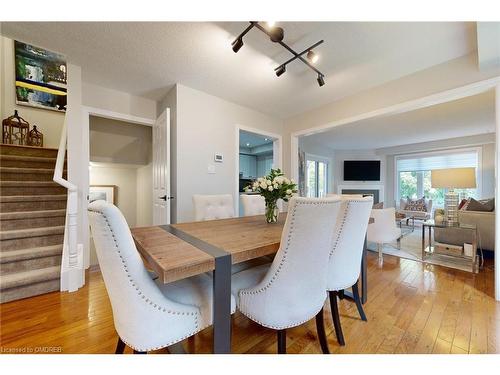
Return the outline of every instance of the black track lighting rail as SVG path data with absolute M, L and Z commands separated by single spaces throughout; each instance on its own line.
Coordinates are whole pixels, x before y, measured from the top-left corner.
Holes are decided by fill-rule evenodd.
M 256 21 L 250 21 L 250 25 L 232 42 L 233 50 L 236 54 L 243 45 L 243 37 L 254 27 L 255 27 L 267 35 L 274 42 L 278 43 L 291 53 L 294 56 L 276 68 L 274 69 L 279 77 L 282 74 L 286 71 L 286 65 L 295 60 L 298 59 L 308 66 L 311 69 L 318 74 L 318 84 L 323 87 L 324 83 L 324 74 L 322 73 L 308 61 L 301 56 L 303 55 L 324 42 L 324 40 L 321 40 L 299 53 L 294 50 L 283 41 L 283 30 L 280 28 L 274 28 L 272 31 L 268 30 L 262 26 Z

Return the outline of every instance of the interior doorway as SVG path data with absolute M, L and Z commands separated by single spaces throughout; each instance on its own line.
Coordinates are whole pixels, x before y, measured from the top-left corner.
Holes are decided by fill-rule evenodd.
M 243 216 L 242 206 L 240 203 L 240 196 L 243 194 L 251 194 L 253 193 L 245 190 L 245 188 L 258 178 L 268 174 L 272 168 L 281 168 L 281 136 L 263 131 L 239 126 L 236 133 L 236 169 L 235 173 L 236 179 L 235 206 L 238 216 Z
M 121 211 L 130 227 L 145 226 L 153 225 L 153 194 L 152 127 L 145 125 L 91 115 L 89 119 L 89 203 L 102 199 L 117 206 Z M 90 245 L 90 265 L 96 265 L 97 261 L 92 239 Z

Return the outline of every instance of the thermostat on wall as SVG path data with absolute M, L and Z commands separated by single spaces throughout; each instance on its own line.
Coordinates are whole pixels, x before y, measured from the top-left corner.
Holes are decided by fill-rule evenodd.
M 221 162 L 222 164 L 223 160 L 223 155 L 221 154 L 215 154 L 214 157 L 214 161 L 217 162 Z

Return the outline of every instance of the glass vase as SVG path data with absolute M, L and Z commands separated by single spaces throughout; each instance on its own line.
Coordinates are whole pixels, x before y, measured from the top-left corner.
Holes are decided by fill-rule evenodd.
M 269 201 L 271 202 L 266 202 L 265 212 L 266 222 L 269 223 L 276 223 L 278 219 L 279 211 L 279 209 L 277 205 L 277 201 Z

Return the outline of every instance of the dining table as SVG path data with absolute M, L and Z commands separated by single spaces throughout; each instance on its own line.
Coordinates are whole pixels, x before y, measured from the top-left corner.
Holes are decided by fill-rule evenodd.
M 231 269 L 232 265 L 276 253 L 279 249 L 281 237 L 286 218 L 286 213 L 280 213 L 276 223 L 267 223 L 263 215 L 240 217 L 225 219 L 131 228 L 132 235 L 138 250 L 148 267 L 156 273 L 162 283 L 169 283 L 211 271 L 213 277 L 213 353 L 231 353 Z M 367 279 L 366 242 L 365 238 L 360 274 L 361 288 L 361 299 L 364 304 L 367 300 Z M 350 297 L 346 291 L 345 297 Z

